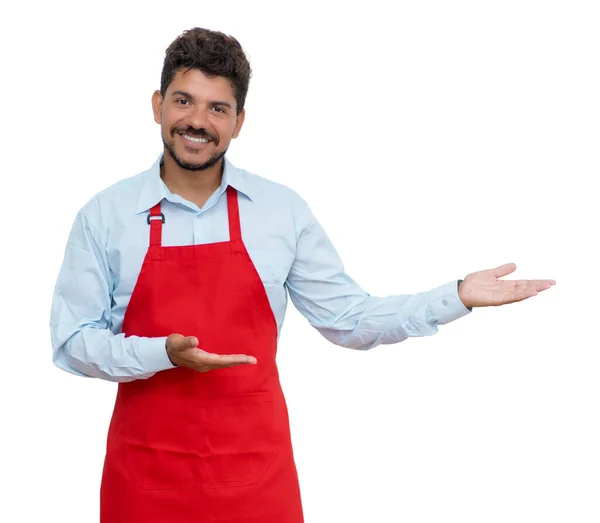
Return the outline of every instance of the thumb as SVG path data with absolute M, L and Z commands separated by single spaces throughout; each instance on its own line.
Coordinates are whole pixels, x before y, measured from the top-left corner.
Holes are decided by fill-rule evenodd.
M 197 338 L 193 336 L 189 336 L 187 337 L 177 333 L 174 333 L 169 336 L 167 340 L 167 346 L 176 351 L 184 351 L 192 347 L 197 346 L 198 342 Z
M 510 274 L 516 270 L 516 264 L 512 263 L 508 263 L 495 268 L 490 270 L 492 275 L 496 278 L 500 278 L 509 274 Z

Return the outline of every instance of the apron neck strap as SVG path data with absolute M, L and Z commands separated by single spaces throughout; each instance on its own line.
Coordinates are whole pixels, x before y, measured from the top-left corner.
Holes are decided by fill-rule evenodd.
M 230 239 L 232 243 L 238 244 L 242 242 L 237 191 L 229 185 L 227 188 L 227 204 Z M 150 226 L 150 246 L 161 246 L 162 242 L 162 226 L 165 221 L 164 215 L 161 211 L 161 205 L 160 202 L 151 208 L 148 216 L 147 221 Z
M 150 246 L 161 246 L 162 236 L 162 226 L 165 220 L 164 214 L 161 211 L 161 205 L 159 201 L 155 206 L 151 208 L 150 213 L 148 216 L 147 220 L 150 226 Z
M 240 243 L 242 240 L 240 223 L 238 199 L 238 193 L 233 187 L 229 186 L 227 188 L 227 199 L 228 217 L 229 225 L 230 241 L 234 243 Z

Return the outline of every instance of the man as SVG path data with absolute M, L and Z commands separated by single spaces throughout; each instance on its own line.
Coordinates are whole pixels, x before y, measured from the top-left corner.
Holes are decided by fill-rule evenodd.
M 464 316 L 474 307 L 501 305 L 525 299 L 553 286 L 553 280 L 510 281 L 498 280 L 516 270 L 513 264 L 477 272 L 428 292 L 384 298 L 370 297 L 346 273 L 329 239 L 304 202 L 290 189 L 234 167 L 224 156 L 231 140 L 239 135 L 245 119 L 244 103 L 252 70 L 238 41 L 221 33 L 196 28 L 183 33 L 167 49 L 159 90 L 151 98 L 155 121 L 160 124 L 165 150 L 149 170 L 124 180 L 98 194 L 76 215 L 53 299 L 51 326 L 55 365 L 72 373 L 120 382 L 108 437 L 101 492 L 101 522 L 106 523 L 187 523 L 192 521 L 230 523 L 299 523 L 303 521 L 299 487 L 290 439 L 288 416 L 275 361 L 277 341 L 289 295 L 300 312 L 331 342 L 359 350 L 438 332 L 436 327 Z

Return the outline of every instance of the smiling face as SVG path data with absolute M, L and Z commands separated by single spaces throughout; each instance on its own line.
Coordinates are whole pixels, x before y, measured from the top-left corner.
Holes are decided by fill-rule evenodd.
M 163 97 L 159 90 L 153 94 L 152 102 L 155 121 L 161 125 L 161 134 L 166 151 L 181 168 L 194 171 L 202 171 L 219 163 L 225 154 L 232 138 L 237 138 L 243 124 L 245 114 L 243 110 L 237 115 L 235 94 L 229 80 L 221 76 L 209 77 L 198 69 L 181 69 L 176 72 Z

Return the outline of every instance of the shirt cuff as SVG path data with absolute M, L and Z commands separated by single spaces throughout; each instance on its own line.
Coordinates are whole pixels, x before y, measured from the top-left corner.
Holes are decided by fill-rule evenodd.
M 157 337 L 155 338 L 140 338 L 138 346 L 138 353 L 137 355 L 144 373 L 155 373 L 164 370 L 175 368 L 168 357 L 166 349 L 166 343 L 167 337 Z
M 472 310 L 465 307 L 458 295 L 458 281 L 455 280 L 432 290 L 428 292 L 428 303 L 431 311 L 437 320 L 438 324 L 443 325 L 469 314 Z

